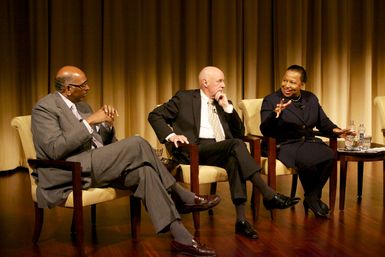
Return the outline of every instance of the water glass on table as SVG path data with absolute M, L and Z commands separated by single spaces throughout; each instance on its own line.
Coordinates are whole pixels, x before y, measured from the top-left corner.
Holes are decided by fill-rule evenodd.
M 371 139 L 373 138 L 369 135 L 365 135 L 362 142 L 362 150 L 366 150 L 370 148 L 371 144 Z
M 353 150 L 354 148 L 355 140 L 355 136 L 351 135 L 347 135 L 345 139 L 345 149 L 348 150 Z

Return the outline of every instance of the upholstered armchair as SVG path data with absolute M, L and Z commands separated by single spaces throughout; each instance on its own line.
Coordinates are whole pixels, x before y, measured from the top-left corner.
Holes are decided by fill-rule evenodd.
M 130 195 L 131 229 L 132 237 L 137 238 L 140 223 L 141 211 L 141 204 L 140 199 L 133 197 L 132 193 L 128 190 L 119 190 L 111 187 L 103 188 L 90 188 L 86 190 L 82 190 L 81 183 L 81 167 L 79 162 L 74 162 L 55 160 L 40 160 L 36 159 L 36 154 L 32 139 L 31 124 L 31 115 L 12 118 L 11 124 L 18 132 L 23 150 L 24 154 L 24 158 L 28 161 L 31 186 L 30 189 L 35 211 L 35 225 L 32 240 L 35 245 L 38 242 L 43 225 L 44 209 L 38 207 L 37 203 L 36 194 L 37 184 L 35 178 L 31 175 L 33 170 L 39 167 L 53 167 L 62 169 L 72 173 L 72 182 L 73 190 L 70 194 L 67 199 L 60 207 L 70 208 L 73 209 L 73 217 L 71 229 L 71 235 L 74 236 L 79 250 L 83 253 L 83 208 L 87 206 L 91 206 L 91 218 L 92 226 L 95 227 L 96 219 L 96 204 L 116 199 Z

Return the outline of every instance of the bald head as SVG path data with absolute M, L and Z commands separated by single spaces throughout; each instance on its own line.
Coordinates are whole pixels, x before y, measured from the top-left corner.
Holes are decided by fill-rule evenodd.
M 223 93 L 223 90 L 225 86 L 224 79 L 224 74 L 219 68 L 212 66 L 208 66 L 204 68 L 203 68 L 199 74 L 199 81 L 200 89 L 210 98 L 214 98 L 217 93 L 218 95 L 218 92 Z
M 199 76 L 199 81 L 201 88 L 203 80 L 208 80 L 214 76 L 222 74 L 223 77 L 223 73 L 219 68 L 212 66 L 207 66 L 200 71 Z
M 55 79 L 55 86 L 57 90 L 64 96 L 73 102 L 77 102 L 82 100 L 87 94 L 90 88 L 88 84 L 87 78 L 84 72 L 80 69 L 74 66 L 65 66 L 60 68 L 57 73 Z
M 63 91 L 65 85 L 73 83 L 84 77 L 85 77 L 85 73 L 80 69 L 74 66 L 63 66 L 65 67 L 60 68 L 57 73 L 55 79 L 55 85 L 57 90 L 61 92 Z

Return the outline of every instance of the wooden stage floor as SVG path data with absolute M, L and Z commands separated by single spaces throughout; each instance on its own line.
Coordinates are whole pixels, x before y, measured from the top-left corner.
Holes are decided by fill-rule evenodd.
M 356 164 L 349 164 L 345 205 L 345 211 L 338 211 L 339 193 L 337 193 L 337 201 L 334 212 L 329 220 L 317 218 L 312 214 L 305 215 L 302 201 L 292 209 L 280 210 L 276 212 L 275 220 L 271 220 L 269 213 L 261 206 L 259 218 L 254 224 L 258 231 L 260 238 L 252 241 L 234 234 L 235 211 L 229 198 L 228 183 L 218 184 L 218 192 L 222 197 L 222 201 L 214 210 L 214 215 L 210 216 L 205 212 L 201 214 L 201 227 L 200 240 L 215 249 L 218 256 L 234 257 L 251 256 L 297 256 L 309 257 L 316 256 L 385 256 L 385 216 L 382 201 L 382 162 L 375 163 L 365 163 L 363 195 L 362 201 L 358 203 L 356 197 L 357 187 Z M 45 221 L 38 246 L 33 246 L 31 242 L 34 220 L 34 215 L 28 175 L 25 170 L 20 169 L 12 172 L 0 172 L 0 253 L 0 257 L 29 256 L 76 256 L 75 248 L 70 239 L 71 210 L 60 208 L 45 211 Z M 96 232 L 91 232 L 89 207 L 85 211 L 85 251 L 87 256 L 103 257 L 136 256 L 181 256 L 170 251 L 170 234 L 155 235 L 151 222 L 143 208 L 141 227 L 138 241 L 132 240 L 130 234 L 128 197 L 115 201 L 98 205 Z M 278 191 L 286 194 L 290 194 L 291 176 L 282 176 L 277 179 Z M 182 215 L 183 222 L 192 233 L 193 227 L 191 214 Z M 325 185 L 323 200 L 328 203 L 328 185 Z M 297 190 L 297 195 L 303 198 L 301 184 Z M 251 222 L 251 211 L 248 207 L 247 215 Z

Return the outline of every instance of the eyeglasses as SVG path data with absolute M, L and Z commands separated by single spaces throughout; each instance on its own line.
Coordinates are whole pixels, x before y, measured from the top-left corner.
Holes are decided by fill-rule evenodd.
M 88 85 L 88 81 L 85 81 L 85 82 L 79 85 L 73 84 L 67 84 L 70 86 L 76 87 L 81 89 L 85 89 Z

